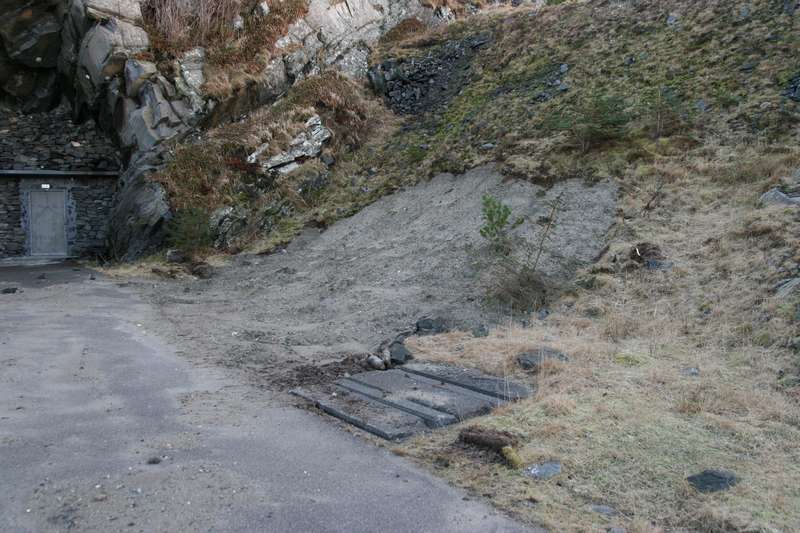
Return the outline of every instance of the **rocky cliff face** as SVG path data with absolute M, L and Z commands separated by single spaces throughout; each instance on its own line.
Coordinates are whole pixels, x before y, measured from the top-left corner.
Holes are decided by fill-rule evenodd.
M 112 222 L 112 248 L 122 257 L 128 260 L 157 246 L 170 213 L 165 193 L 159 185 L 148 182 L 148 175 L 161 166 L 168 155 L 167 142 L 181 138 L 200 126 L 222 123 L 278 98 L 294 83 L 332 67 L 355 79 L 367 76 L 369 48 L 388 31 L 407 18 L 415 17 L 431 25 L 449 21 L 454 15 L 446 8 L 430 9 L 417 0 L 309 0 L 307 14 L 293 23 L 277 42 L 271 59 L 261 73 L 223 99 L 213 98 L 204 93 L 206 50 L 195 47 L 176 58 L 170 66 L 150 61 L 150 38 L 143 25 L 142 0 L 22 0 L 0 0 L 2 47 L 0 51 L 0 83 L 3 97 L 30 111 L 51 108 L 63 97 L 70 103 L 75 119 L 92 118 L 110 135 L 126 155 L 128 165 L 122 179 Z
M 353 77 L 366 76 L 369 49 L 382 35 L 404 19 L 414 16 L 431 23 L 445 20 L 451 15 L 446 10 L 426 8 L 417 0 L 311 0 L 307 14 L 291 26 L 285 36 L 276 43 L 277 52 L 259 77 L 224 100 L 209 99 L 203 92 L 206 51 L 201 48 L 190 50 L 175 61 L 169 72 L 160 72 L 155 64 L 144 59 L 150 43 L 142 24 L 142 9 L 139 0 L 69 0 L 59 8 L 64 12 L 60 34 L 61 48 L 56 62 L 51 55 L 46 62 L 51 67 L 56 64 L 65 82 L 64 89 L 77 117 L 93 116 L 130 156 L 130 162 L 121 182 L 121 187 L 112 221 L 111 247 L 123 258 L 130 259 L 160 244 L 164 225 L 170 216 L 166 195 L 159 185 L 149 182 L 146 177 L 164 162 L 165 142 L 185 135 L 201 124 L 221 123 L 275 99 L 297 81 L 328 68 L 335 68 Z

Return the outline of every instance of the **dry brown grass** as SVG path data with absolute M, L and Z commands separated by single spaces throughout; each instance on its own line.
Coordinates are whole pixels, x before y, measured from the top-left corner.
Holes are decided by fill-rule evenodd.
M 233 22 L 235 16 L 242 10 L 244 0 L 198 0 L 194 1 L 178 0 L 144 0 L 142 7 L 145 23 L 154 39 L 154 46 L 158 49 L 175 52 L 198 46 L 213 46 L 231 39 L 235 37 Z
M 800 217 L 795 210 L 759 207 L 755 201 L 764 188 L 792 170 L 799 152 L 796 147 L 724 147 L 711 142 L 693 155 L 665 159 L 646 169 L 631 170 L 636 180 L 622 182 L 624 218 L 616 232 L 620 250 L 640 241 L 657 242 L 675 265 L 669 272 L 637 270 L 597 273 L 593 290 L 580 289 L 556 303 L 547 319 L 527 329 L 510 324 L 493 330 L 487 339 L 456 332 L 408 341 L 419 358 L 464 364 L 537 385 L 536 398 L 502 408 L 478 423 L 527 435 L 519 451 L 526 464 L 555 459 L 563 462 L 564 474 L 548 482 L 536 482 L 504 466 L 476 461 L 451 445 L 459 428 L 419 438 L 401 449 L 424 463 L 429 453 L 444 455 L 451 465 L 436 472 L 491 499 L 497 505 L 524 519 L 560 531 L 593 531 L 620 524 L 632 532 L 686 529 L 708 531 L 796 530 L 800 528 L 799 451 L 794 442 L 800 437 L 800 409 L 793 389 L 780 386 L 778 379 L 780 369 L 796 368 L 796 356 L 785 348 L 785 340 L 800 333 L 793 311 L 799 302 L 779 302 L 771 295 L 782 261 L 793 261 L 800 246 Z M 708 467 L 733 469 L 744 481 L 730 491 L 709 495 L 698 494 L 686 483 L 685 478 Z M 568 353 L 571 360 L 532 378 L 514 363 L 517 353 L 545 345 Z M 745 180 L 719 180 L 729 149 L 747 157 L 739 165 L 762 168 L 762 163 L 775 151 L 785 154 Z M 590 511 L 593 503 L 606 503 L 621 512 L 617 517 L 604 517 Z M 667 178 L 653 209 L 644 210 L 658 184 Z M 699 378 L 682 374 L 686 367 L 699 367 Z
M 269 16 L 262 17 L 254 13 L 255 0 L 199 0 L 195 2 L 180 0 L 148 0 L 143 6 L 145 25 L 151 39 L 151 47 L 156 59 L 170 60 L 191 48 L 200 46 L 206 49 L 206 83 L 204 89 L 207 95 L 218 98 L 227 98 L 246 85 L 260 79 L 267 63 L 275 56 L 275 43 L 285 35 L 290 26 L 308 13 L 308 0 L 271 0 Z M 241 16 L 244 24 L 243 29 L 235 29 L 233 22 L 236 16 Z
M 378 99 L 370 95 L 362 85 L 333 71 L 328 71 L 320 75 L 309 77 L 295 85 L 287 95 L 277 105 L 263 107 L 250 114 L 245 121 L 217 128 L 211 131 L 210 138 L 221 144 L 234 145 L 245 151 L 254 150 L 264 143 L 270 143 L 271 153 L 277 153 L 285 149 L 289 142 L 302 130 L 307 119 L 315 113 L 321 116 L 326 127 L 335 133 L 329 145 L 335 156 L 358 149 L 380 129 L 394 125 L 396 121 Z

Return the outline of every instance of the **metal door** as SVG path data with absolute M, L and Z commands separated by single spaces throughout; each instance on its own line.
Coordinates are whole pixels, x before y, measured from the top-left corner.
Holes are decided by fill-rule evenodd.
M 28 210 L 30 255 L 67 256 L 66 219 L 66 191 L 37 190 L 30 192 L 29 209 Z

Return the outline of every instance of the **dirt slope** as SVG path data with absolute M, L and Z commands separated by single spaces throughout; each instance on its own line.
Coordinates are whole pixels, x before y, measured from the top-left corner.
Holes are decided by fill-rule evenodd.
M 480 248 L 481 196 L 493 193 L 513 208 L 515 215 L 531 218 L 518 231 L 532 233 L 538 217 L 548 214 L 547 202 L 560 195 L 567 199 L 547 248 L 574 260 L 556 260 L 547 254 L 542 262 L 542 272 L 564 279 L 575 266 L 592 261 L 602 249 L 615 212 L 616 188 L 608 183 L 588 185 L 579 180 L 568 180 L 548 190 L 523 182 L 504 182 L 500 174 L 491 167 L 480 168 L 461 176 L 443 174 L 426 183 L 385 198 L 322 233 L 311 229 L 282 252 L 267 256 L 240 256 L 209 281 L 165 282 L 153 286 L 152 297 L 184 342 L 188 342 L 193 353 L 226 364 L 254 366 L 276 379 L 292 367 L 312 363 L 318 364 L 375 350 L 381 341 L 409 329 L 423 316 L 442 317 L 463 328 L 494 323 L 508 315 L 485 306 L 469 248 Z

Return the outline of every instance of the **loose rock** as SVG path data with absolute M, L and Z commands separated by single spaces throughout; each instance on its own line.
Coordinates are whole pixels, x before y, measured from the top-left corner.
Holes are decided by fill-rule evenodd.
M 800 197 L 794 197 L 786 194 L 778 188 L 774 188 L 760 196 L 760 203 L 765 206 L 800 206 Z
M 739 478 L 732 472 L 723 470 L 710 469 L 688 477 L 687 480 L 697 491 L 704 493 L 711 493 L 729 489 L 734 486 L 739 482 Z
M 368 366 L 376 370 L 386 370 L 386 366 L 383 360 L 379 356 L 375 355 L 370 355 L 367 360 Z
M 569 358 L 563 353 L 557 350 L 545 347 L 541 347 L 531 351 L 523 353 L 517 356 L 517 362 L 523 369 L 528 370 L 535 374 L 539 373 L 543 364 L 547 361 L 569 362 Z
M 556 461 L 551 461 L 530 466 L 526 470 L 526 474 L 531 477 L 538 480 L 548 480 L 560 474 L 562 470 L 562 466 L 560 462 Z
M 614 516 L 618 514 L 617 510 L 610 506 L 601 504 L 591 505 L 591 510 L 596 513 L 606 516 Z
M 186 255 L 183 251 L 176 249 L 170 249 L 166 251 L 165 258 L 168 263 L 181 263 L 186 262 L 187 258 Z
M 409 360 L 413 358 L 412 354 L 404 344 L 403 342 L 395 341 L 388 346 L 391 364 L 400 365 L 405 364 Z
M 445 319 L 441 318 L 423 318 L 416 322 L 415 332 L 419 335 L 431 335 L 444 333 L 450 330 Z
M 800 278 L 793 278 L 783 282 L 777 287 L 776 292 L 776 297 L 780 299 L 784 299 L 788 297 L 797 290 L 800 286 Z
M 201 279 L 210 279 L 213 275 L 214 270 L 212 266 L 206 263 L 203 262 L 195 264 L 191 267 L 191 274 Z

